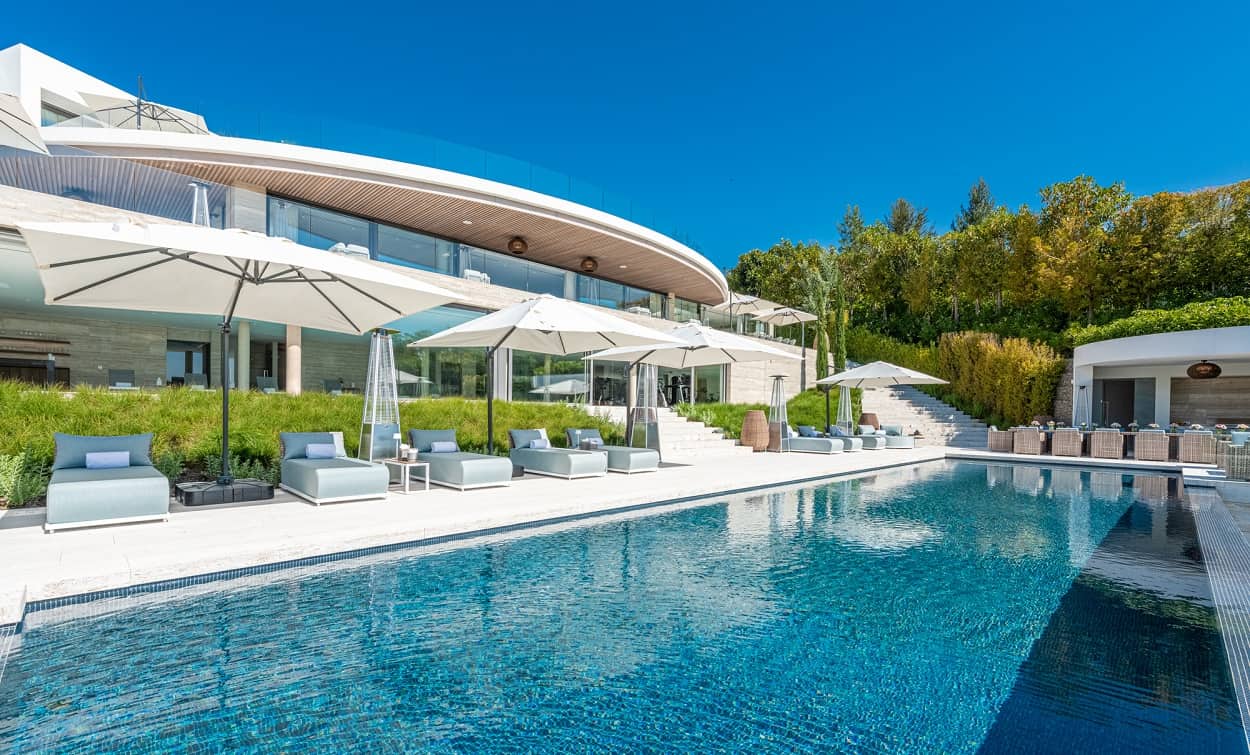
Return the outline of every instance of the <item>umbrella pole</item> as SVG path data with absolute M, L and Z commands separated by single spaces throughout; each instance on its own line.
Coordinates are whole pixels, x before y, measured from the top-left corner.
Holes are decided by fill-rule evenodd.
M 496 348 L 487 348 L 487 362 L 486 391 L 488 430 L 487 445 L 487 454 L 493 454 L 494 450 L 493 427 L 493 396 L 494 392 L 493 385 L 495 354 Z
M 801 345 L 801 361 L 800 384 L 800 393 L 806 390 L 806 350 L 805 327 L 805 322 L 800 321 L 801 331 L 801 335 L 800 339 Z
M 217 482 L 221 485 L 231 485 L 234 481 L 230 466 L 229 437 L 229 337 L 231 331 L 230 319 L 223 319 L 220 325 L 221 339 L 221 367 L 220 371 L 222 394 L 222 430 L 221 469 Z

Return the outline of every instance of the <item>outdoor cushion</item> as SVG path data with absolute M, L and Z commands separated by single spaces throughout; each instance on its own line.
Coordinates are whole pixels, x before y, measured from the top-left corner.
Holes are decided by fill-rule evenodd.
M 76 468 L 86 468 L 86 453 L 124 451 L 129 452 L 130 466 L 150 466 L 151 433 L 120 436 L 81 436 L 54 432 L 55 454 L 52 470 Z
M 856 437 L 844 436 L 833 439 L 842 442 L 844 452 L 845 451 L 849 452 L 856 451 L 861 451 L 864 447 L 864 443 L 863 439 Z
M 456 442 L 456 432 L 454 429 L 434 430 L 419 430 L 415 429 L 409 431 L 410 444 L 420 452 L 431 452 L 432 442 Z
M 89 452 L 85 454 L 85 468 L 90 469 L 109 469 L 126 468 L 130 466 L 130 455 L 128 451 L 102 451 L 98 452 Z
M 1250 439 L 1250 432 L 1242 431 L 1233 431 L 1231 434 L 1231 442 L 1232 446 L 1237 447 L 1245 446 Z
M 428 464 L 429 479 L 433 483 L 459 488 L 472 487 L 479 487 L 510 484 L 514 467 L 508 459 L 496 456 L 457 451 L 457 452 L 423 455 L 420 460 Z M 420 479 L 422 473 L 419 468 L 412 471 L 413 478 Z
M 870 425 L 858 425 L 858 431 L 860 435 L 874 435 L 876 432 L 876 428 Z
M 581 429 L 575 429 L 571 428 L 566 430 L 566 437 L 571 448 L 579 447 L 582 441 L 587 441 L 598 442 L 599 445 L 603 445 L 603 439 L 598 429 L 591 428 Z
M 887 436 L 903 436 L 903 425 L 883 425 L 881 428 Z
M 814 438 L 819 437 L 816 432 L 814 426 L 799 425 L 797 428 L 799 436 L 805 438 Z
M 334 443 L 310 443 L 305 446 L 305 454 L 307 459 L 332 459 L 337 457 L 337 451 Z
M 600 432 L 596 429 L 566 429 L 566 435 L 570 446 L 577 447 L 582 442 L 588 441 L 594 445 L 594 450 L 607 452 L 607 470 L 626 473 L 658 470 L 660 458 L 658 451 L 647 448 L 638 448 L 604 444 Z
M 894 449 L 915 448 L 915 439 L 909 436 L 895 435 L 890 435 L 885 438 L 885 447 Z
M 536 438 L 529 441 L 528 447 L 535 449 L 544 449 L 550 447 L 550 442 L 545 438 Z
M 47 491 L 47 524 L 51 526 L 125 518 L 149 517 L 158 518 L 169 514 L 169 481 L 150 464 L 111 469 L 88 469 L 84 467 L 63 467 L 53 472 Z
M 885 449 L 887 442 L 887 436 L 872 434 L 870 435 L 862 436 L 858 439 L 862 442 L 864 450 L 876 450 Z
M 459 451 L 456 441 L 431 441 L 428 453 L 454 453 Z
M 511 450 L 510 457 L 513 464 L 537 473 L 566 477 L 600 476 L 606 474 L 607 466 L 607 454 L 602 451 L 587 451 L 553 448 L 538 449 L 519 447 Z
M 513 429 L 508 432 L 513 448 L 524 448 L 529 447 L 530 440 L 547 438 L 545 429 Z
M 390 480 L 389 470 L 384 466 L 363 460 L 346 458 L 317 459 L 307 458 L 289 458 L 281 464 L 281 478 L 283 486 L 302 496 L 315 500 L 380 498 L 385 496 Z
M 283 460 L 307 458 L 307 445 L 312 444 L 334 444 L 335 440 L 332 434 L 328 432 L 282 432 L 279 437 L 284 450 Z
M 826 454 L 841 453 L 845 450 L 841 439 L 812 437 L 800 437 L 788 438 L 786 446 L 791 452 L 821 453 Z

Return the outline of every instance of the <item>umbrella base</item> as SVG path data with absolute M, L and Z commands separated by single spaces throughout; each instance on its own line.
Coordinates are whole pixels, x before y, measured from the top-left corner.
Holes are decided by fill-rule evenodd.
M 237 479 L 230 483 L 210 482 L 190 482 L 180 483 L 175 486 L 177 500 L 185 506 L 196 506 L 268 500 L 274 498 L 274 487 L 271 483 L 257 479 Z

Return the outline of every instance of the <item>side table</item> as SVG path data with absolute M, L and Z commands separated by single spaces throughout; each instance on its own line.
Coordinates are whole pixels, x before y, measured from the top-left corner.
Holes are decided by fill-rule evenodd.
M 423 468 L 424 474 L 424 490 L 428 492 L 430 483 L 429 476 L 429 463 L 421 461 L 410 461 L 406 459 L 396 459 L 388 458 L 381 461 L 389 469 L 393 468 L 398 470 L 400 474 L 403 494 L 408 494 L 412 492 L 410 488 L 411 475 L 411 471 L 417 468 Z

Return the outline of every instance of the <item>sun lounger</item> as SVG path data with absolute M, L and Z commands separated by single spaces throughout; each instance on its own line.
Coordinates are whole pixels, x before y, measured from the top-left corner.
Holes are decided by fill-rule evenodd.
M 859 439 L 862 441 L 864 450 L 880 450 L 886 448 L 886 437 L 883 432 L 871 425 L 859 425 Z
M 829 425 L 825 437 L 827 437 L 841 441 L 845 452 L 855 452 L 862 451 L 864 447 L 862 439 L 848 434 L 841 428 L 834 425 Z
M 513 464 L 507 459 L 497 456 L 459 451 L 455 429 L 439 430 L 409 430 L 410 445 L 417 450 L 419 460 L 428 463 L 429 479 L 430 483 L 459 490 L 511 485 Z M 440 444 L 435 452 L 435 443 Z
M 608 461 L 606 452 L 551 447 L 543 429 L 527 430 L 508 430 L 511 447 L 510 457 L 514 465 L 523 468 L 526 472 L 569 479 L 606 475 Z
M 47 494 L 46 532 L 70 528 L 168 519 L 170 492 L 168 479 L 152 466 L 150 458 L 151 434 L 123 436 L 81 436 L 56 433 L 54 437 L 56 446 L 52 475 Z
M 840 453 L 844 452 L 844 444 L 838 439 L 824 437 L 811 426 L 805 426 L 799 425 L 797 432 L 788 428 L 788 433 L 784 443 L 787 450 L 794 452 L 829 454 Z
M 385 498 L 390 480 L 389 472 L 386 467 L 363 460 L 346 457 L 336 446 L 334 436 L 328 432 L 285 432 L 280 434 L 281 470 L 281 488 L 315 504 Z
M 264 393 L 276 393 L 278 389 L 278 386 L 276 377 L 270 376 L 257 376 L 256 381 L 257 389 Z
M 570 448 L 580 449 L 583 442 L 589 441 L 595 449 L 607 453 L 607 471 L 628 474 L 643 472 L 657 471 L 660 460 L 659 454 L 655 449 L 610 445 L 605 445 L 598 429 L 566 429 L 566 435 Z
M 913 437 L 904 434 L 902 425 L 882 425 L 880 432 L 883 432 L 885 437 L 885 448 L 892 449 L 909 449 L 915 447 L 915 441 Z

